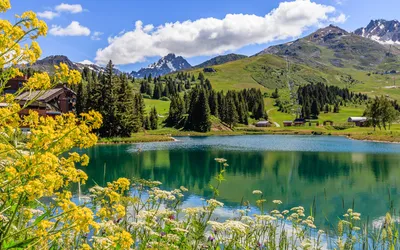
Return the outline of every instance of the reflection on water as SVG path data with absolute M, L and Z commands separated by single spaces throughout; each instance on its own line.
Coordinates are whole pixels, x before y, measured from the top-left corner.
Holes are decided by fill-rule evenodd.
M 211 197 L 209 184 L 213 182 L 219 168 L 213 158 L 220 157 L 227 158 L 229 165 L 226 175 L 227 181 L 220 186 L 220 200 L 230 207 L 237 207 L 243 199 L 255 204 L 255 198 L 252 194 L 252 190 L 257 189 L 262 190 L 273 209 L 272 200 L 279 199 L 283 201 L 282 209 L 302 205 L 309 211 L 313 207 L 317 225 L 336 223 L 337 217 L 343 214 L 344 210 L 354 205 L 356 210 L 362 213 L 362 217 L 380 218 L 390 207 L 389 194 L 395 207 L 400 208 L 398 184 L 400 173 L 400 145 L 359 142 L 336 137 L 284 136 L 231 136 L 229 137 L 205 137 L 199 138 L 185 137 L 176 143 L 155 143 L 131 145 L 104 145 L 95 147 L 85 151 L 91 158 L 90 165 L 84 169 L 89 177 L 88 184 L 81 187 L 83 192 L 96 182 L 101 185 L 121 177 L 137 177 L 162 181 L 164 188 L 174 188 L 184 185 L 194 195 L 186 202 L 196 204 L 192 197 Z

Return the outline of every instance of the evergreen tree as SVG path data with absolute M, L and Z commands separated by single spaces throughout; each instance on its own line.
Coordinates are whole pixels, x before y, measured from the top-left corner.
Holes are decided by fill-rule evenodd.
M 171 100 L 168 118 L 167 117 L 166 122 L 167 126 L 173 127 L 179 125 L 180 121 L 181 122 L 184 112 L 184 103 L 180 96 L 178 95 L 176 95 L 171 98 Z
M 162 94 L 162 84 L 158 82 L 159 83 L 155 84 L 153 92 L 153 94 L 152 98 L 155 99 L 160 99 Z
M 201 132 L 205 132 L 210 131 L 211 127 L 210 115 L 210 111 L 208 103 L 208 100 L 205 89 L 201 87 L 197 87 L 197 88 L 192 90 L 189 109 L 188 113 L 188 117 L 186 125 L 186 129 Z
M 271 98 L 277 99 L 278 97 L 279 99 L 279 93 L 277 88 L 275 88 L 275 91 L 271 94 Z
M 146 116 L 145 115 L 144 120 L 143 126 L 145 130 L 151 130 L 151 125 L 150 121 L 149 116 Z
M 204 75 L 201 71 L 198 76 L 198 81 L 199 79 L 201 83 L 203 83 L 205 79 Z
M 158 127 L 158 115 L 155 107 L 153 107 L 150 113 L 150 118 L 149 116 L 150 123 L 150 127 L 152 130 L 156 130 Z
M 118 83 L 114 75 L 112 60 L 107 65 L 101 80 L 101 98 L 102 102 L 100 106 L 99 112 L 103 115 L 103 125 L 99 130 L 101 137 L 109 137 L 116 136 L 118 128 L 117 125 L 117 102 L 118 98 L 117 93 L 117 89 Z
M 311 110 L 311 116 L 314 118 L 318 118 L 318 116 L 320 112 L 319 106 L 317 100 L 314 99 L 312 103 Z
M 87 101 L 87 93 L 85 93 L 86 85 L 88 84 L 86 80 L 83 80 L 81 84 L 78 84 L 77 89 L 76 103 L 75 110 L 78 115 L 86 111 Z
M 227 96 L 225 104 L 226 106 L 226 112 L 224 116 L 224 122 L 225 122 L 232 128 L 238 121 L 238 114 L 234 100 L 232 96 L 230 95 L 228 96 Z
M 212 90 L 209 95 L 209 104 L 211 115 L 218 117 L 218 100 L 216 92 L 213 90 Z
M 192 75 L 191 80 L 191 82 L 195 82 L 196 80 L 194 75 Z

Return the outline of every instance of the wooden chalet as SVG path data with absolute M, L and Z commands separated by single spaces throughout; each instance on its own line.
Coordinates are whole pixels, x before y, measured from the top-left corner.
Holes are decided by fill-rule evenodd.
M 359 127 L 363 127 L 366 126 L 367 120 L 367 118 L 365 117 L 349 117 L 348 120 L 349 123 L 354 123 L 355 125 Z
M 270 127 L 271 125 L 272 124 L 268 121 L 260 121 L 256 123 L 255 126 L 258 127 Z
M 30 110 L 33 110 L 37 112 L 42 116 L 54 116 L 66 113 L 75 111 L 76 93 L 70 89 L 64 86 L 59 86 L 53 89 L 42 91 L 41 90 L 29 92 L 25 92 L 18 96 L 16 98 L 20 105 L 24 106 L 29 103 L 25 109 L 21 110 L 20 115 L 28 115 Z

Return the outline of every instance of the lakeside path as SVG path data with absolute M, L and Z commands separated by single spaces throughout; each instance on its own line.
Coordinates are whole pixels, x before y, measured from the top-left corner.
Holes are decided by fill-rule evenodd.
M 281 127 L 280 124 L 272 120 L 271 120 L 275 125 L 276 127 L 280 128 Z M 270 117 L 269 112 L 278 108 L 272 108 L 268 110 L 267 109 L 267 113 L 268 117 Z

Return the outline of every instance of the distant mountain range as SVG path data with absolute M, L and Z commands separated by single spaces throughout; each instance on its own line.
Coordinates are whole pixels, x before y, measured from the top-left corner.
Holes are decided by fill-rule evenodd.
M 156 62 L 152 64 L 145 68 L 143 68 L 136 72 L 137 71 L 132 71 L 130 74 L 136 78 L 142 78 L 151 74 L 154 78 L 159 76 L 168 74 L 173 72 L 182 70 L 187 69 L 192 67 L 184 58 L 180 56 L 176 56 L 175 54 L 168 54 L 167 56 L 163 57 Z
M 330 65 L 338 68 L 351 67 L 361 70 L 370 70 L 384 64 L 399 61 L 398 55 L 400 55 L 400 51 L 396 50 L 391 51 L 388 47 L 371 39 L 360 36 L 354 33 L 350 33 L 336 26 L 331 25 L 321 29 L 303 38 L 283 44 L 269 47 L 256 55 L 271 54 L 290 59 L 293 61 L 306 64 L 313 67 L 323 68 Z
M 383 44 L 390 44 L 388 45 L 395 44 L 400 45 L 400 22 L 396 20 L 387 21 L 387 20 L 380 19 L 378 20 L 371 20 L 369 24 L 365 27 L 357 29 L 354 33 L 360 36 L 364 37 L 369 38 Z
M 288 59 L 292 62 L 305 64 L 311 67 L 321 69 L 333 66 L 335 68 L 346 68 L 350 67 L 359 70 L 389 70 L 398 69 L 400 62 L 399 58 L 400 54 L 400 46 L 390 46 L 393 45 L 400 45 L 400 22 L 396 20 L 389 21 L 380 19 L 381 20 L 372 20 L 366 27 L 358 29 L 354 32 L 349 32 L 338 27 L 332 25 L 322 28 L 307 36 L 291 42 L 269 47 L 253 56 L 259 56 L 267 54 L 275 55 L 283 58 Z M 193 67 L 181 56 L 177 56 L 174 54 L 169 54 L 149 66 L 138 71 L 132 71 L 130 74 L 138 79 L 151 74 L 153 77 L 167 74 L 178 71 L 215 66 L 239 60 L 243 60 L 248 57 L 242 55 L 232 54 L 217 56 L 198 65 Z M 26 66 L 41 71 L 54 72 L 54 65 L 58 65 L 61 62 L 65 63 L 72 69 L 82 70 L 87 67 L 96 72 L 103 72 L 105 68 L 94 64 L 86 64 L 73 62 L 63 55 L 56 55 L 47 57 L 38 61 L 32 65 Z M 114 73 L 119 74 L 123 72 L 116 69 Z
M 194 67 L 195 68 L 200 68 L 209 67 L 217 65 L 220 65 L 225 63 L 242 59 L 247 58 L 247 56 L 238 54 L 233 54 L 233 53 L 231 54 L 218 56 L 204 62 Z
M 49 56 L 42 59 L 36 61 L 34 64 L 30 65 L 21 65 L 20 68 L 24 68 L 26 67 L 31 68 L 35 70 L 40 71 L 51 73 L 54 73 L 55 69 L 54 68 L 55 65 L 59 65 L 61 63 L 65 63 L 70 69 L 79 70 L 81 71 L 86 67 L 98 73 L 103 72 L 104 72 L 105 68 L 97 65 L 95 64 L 87 64 L 72 62 L 67 56 L 61 55 L 52 55 L 54 56 Z M 117 74 L 121 74 L 122 72 L 114 67 L 114 73 Z

